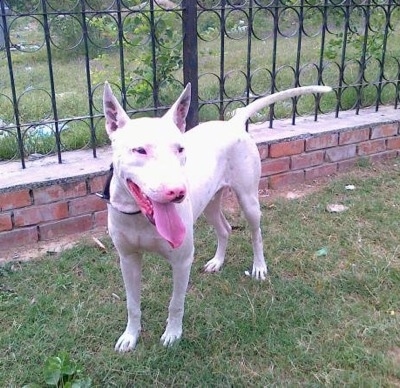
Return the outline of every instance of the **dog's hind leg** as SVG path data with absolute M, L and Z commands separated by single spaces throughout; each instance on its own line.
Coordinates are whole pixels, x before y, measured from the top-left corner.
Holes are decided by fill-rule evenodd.
M 140 305 L 141 283 L 141 277 L 142 255 L 137 253 L 126 256 L 120 255 L 120 264 L 126 291 L 128 319 L 125 331 L 118 340 L 115 346 L 115 350 L 119 352 L 127 352 L 134 349 L 140 334 L 141 328 L 141 312 Z
M 265 280 L 267 273 L 267 266 L 264 258 L 262 237 L 260 225 L 261 217 L 261 213 L 257 190 L 249 191 L 243 191 L 235 190 L 240 205 L 243 211 L 245 217 L 249 225 L 251 233 L 253 250 L 254 258 L 252 272 L 252 277 L 261 280 Z M 248 190 L 248 186 L 244 186 Z
M 223 192 L 223 188 L 216 193 L 214 197 L 207 206 L 204 211 L 205 216 L 207 221 L 213 226 L 216 234 L 218 243 L 216 252 L 214 257 L 205 264 L 204 269 L 207 272 L 215 272 L 219 271 L 222 266 L 224 262 L 226 249 L 229 236 L 232 230 L 230 225 L 226 219 L 221 209 L 221 200 Z

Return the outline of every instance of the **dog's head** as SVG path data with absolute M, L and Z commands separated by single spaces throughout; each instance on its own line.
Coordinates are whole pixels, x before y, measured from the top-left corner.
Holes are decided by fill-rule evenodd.
M 130 119 L 113 94 L 107 82 L 104 89 L 103 105 L 106 122 L 106 129 L 112 143 L 113 153 L 113 162 L 115 174 L 142 212 L 156 227 L 159 234 L 169 242 L 173 248 L 181 245 L 185 236 L 185 227 L 176 210 L 175 205 L 185 199 L 187 191 L 186 175 L 184 169 L 186 159 L 183 133 L 185 129 L 185 122 L 190 103 L 190 84 L 188 84 L 178 99 L 165 115 L 160 118 L 146 118 Z M 113 193 L 111 193 L 111 202 L 113 205 Z

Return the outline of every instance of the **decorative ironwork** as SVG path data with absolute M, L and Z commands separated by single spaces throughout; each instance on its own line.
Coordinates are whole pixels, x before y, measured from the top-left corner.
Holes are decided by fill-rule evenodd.
M 25 168 L 26 159 L 56 153 L 61 164 L 63 151 L 91 147 L 96 158 L 96 148 L 108 142 L 105 132 L 101 99 L 103 82 L 109 80 L 130 116 L 161 115 L 174 100 L 188 81 L 192 83 L 192 105 L 188 119 L 189 128 L 204 120 L 225 119 L 237 108 L 261 96 L 291 87 L 325 83 L 334 87 L 335 93 L 319 96 L 303 96 L 279 103 L 262 112 L 253 121 L 269 121 L 271 126 L 275 118 L 291 117 L 294 125 L 297 116 L 335 111 L 337 117 L 342 110 L 353 109 L 357 115 L 364 106 L 374 106 L 377 111 L 382 104 L 392 104 L 396 109 L 399 99 L 400 49 L 398 43 L 399 0 L 101 0 L 0 0 L 0 109 L 0 161 L 21 159 L 21 166 Z

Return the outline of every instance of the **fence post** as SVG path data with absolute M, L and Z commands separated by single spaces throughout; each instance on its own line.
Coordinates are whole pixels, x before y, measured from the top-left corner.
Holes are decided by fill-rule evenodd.
M 197 1 L 191 0 L 183 0 L 183 9 L 182 13 L 183 21 L 183 70 L 184 84 L 191 83 L 191 103 L 186 121 L 187 125 L 187 129 L 190 129 L 199 123 L 199 117 L 198 110 L 199 106 L 198 99 L 198 62 L 197 39 Z
M 0 3 L 4 3 L 2 8 L 4 15 L 5 16 L 0 18 L 0 50 L 6 49 L 5 48 L 5 31 L 7 27 L 8 22 L 8 18 L 10 14 L 10 11 L 8 7 L 6 2 L 4 0 L 0 0 Z

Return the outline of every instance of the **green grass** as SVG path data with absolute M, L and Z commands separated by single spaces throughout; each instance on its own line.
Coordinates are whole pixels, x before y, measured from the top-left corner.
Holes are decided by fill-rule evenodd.
M 400 227 L 400 165 L 398 159 L 385 165 L 376 166 L 366 165 L 349 174 L 341 175 L 314 193 L 297 200 L 276 199 L 263 205 L 263 225 L 264 245 L 269 267 L 269 276 L 266 282 L 256 282 L 243 274 L 251 265 L 251 248 L 245 222 L 235 214 L 228 215 L 235 228 L 230 240 L 226 264 L 221 272 L 213 275 L 202 273 L 202 265 L 213 255 L 215 244 L 212 230 L 201 220 L 196 228 L 196 256 L 186 301 L 183 340 L 168 350 L 158 343 L 164 327 L 171 288 L 170 269 L 163 259 L 148 255 L 144 264 L 142 298 L 143 332 L 135 352 L 122 355 L 113 352 L 114 343 L 124 329 L 126 316 L 123 286 L 115 252 L 108 238 L 103 238 L 109 250 L 104 254 L 91 244 L 82 244 L 61 254 L 59 258 L 47 257 L 29 263 L 10 263 L 0 267 L 0 387 L 16 387 L 32 382 L 44 386 L 43 367 L 47 358 L 65 352 L 82 367 L 85 375 L 90 376 L 94 386 L 310 386 L 397 386 L 400 382 L 398 363 L 400 355 L 400 248 L 398 234 Z M 342 203 L 349 207 L 348 211 L 338 214 L 328 213 L 325 209 L 329 203 Z M 356 185 L 355 191 L 344 190 L 347 184 Z

